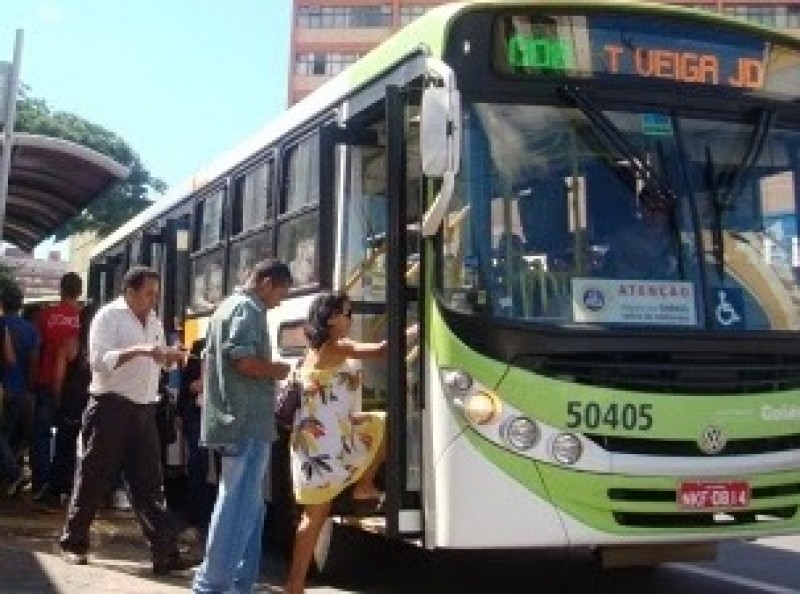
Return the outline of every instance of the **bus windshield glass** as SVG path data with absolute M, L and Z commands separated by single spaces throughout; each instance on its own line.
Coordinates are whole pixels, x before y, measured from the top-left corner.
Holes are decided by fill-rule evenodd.
M 784 127 L 766 110 L 723 117 L 605 109 L 575 95 L 556 105 L 474 103 L 464 106 L 464 162 L 443 234 L 443 303 L 461 311 L 537 324 L 648 327 L 718 331 L 788 331 L 800 329 L 800 249 L 797 232 L 797 208 L 800 177 L 800 130 Z

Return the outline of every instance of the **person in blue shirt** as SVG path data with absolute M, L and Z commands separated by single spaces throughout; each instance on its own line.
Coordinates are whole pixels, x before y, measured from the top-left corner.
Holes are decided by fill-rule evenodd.
M 0 458 L 8 481 L 7 495 L 12 498 L 18 495 L 26 480 L 18 461 L 18 454 L 30 443 L 32 399 L 30 390 L 38 368 L 39 338 L 35 325 L 20 316 L 23 300 L 23 293 L 16 284 L 5 287 L 0 298 L 4 314 L 4 325 L 14 353 L 14 362 L 6 364 L 3 380 L 5 395 L 3 402 L 3 422 Z
M 278 437 L 274 416 L 275 381 L 284 379 L 290 371 L 289 365 L 273 359 L 267 317 L 268 310 L 279 305 L 288 293 L 293 280 L 288 265 L 275 260 L 264 260 L 254 266 L 244 287 L 220 303 L 208 323 L 202 371 L 203 399 L 200 438 L 203 445 L 219 452 L 221 457 L 220 487 L 210 522 L 204 561 L 195 576 L 191 590 L 196 594 L 220 594 L 234 590 L 241 593 L 252 592 L 259 573 L 261 542 L 265 513 L 262 484 L 269 467 L 272 442 Z

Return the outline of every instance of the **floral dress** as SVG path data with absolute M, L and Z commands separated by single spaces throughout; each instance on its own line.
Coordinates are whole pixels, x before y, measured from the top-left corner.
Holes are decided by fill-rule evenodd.
M 299 374 L 304 388 L 300 410 L 296 417 L 291 438 L 291 460 L 295 499 L 302 504 L 318 504 L 331 501 L 347 487 L 357 481 L 373 460 L 384 436 L 385 416 L 381 413 L 363 413 L 358 410 L 362 385 L 360 371 L 348 360 L 336 367 L 325 369 L 300 369 Z

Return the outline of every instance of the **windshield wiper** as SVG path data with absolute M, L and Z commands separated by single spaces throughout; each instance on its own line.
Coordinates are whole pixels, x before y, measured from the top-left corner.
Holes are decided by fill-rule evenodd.
M 724 275 L 724 238 L 722 226 L 722 212 L 732 208 L 741 192 L 744 180 L 749 176 L 765 145 L 766 139 L 775 119 L 775 110 L 763 108 L 760 112 L 758 123 L 754 128 L 741 162 L 732 174 L 723 172 L 717 175 L 710 148 L 706 144 L 706 164 L 705 173 L 706 183 L 712 202 L 712 248 L 718 277 L 722 279 Z
M 611 153 L 615 153 L 626 161 L 637 177 L 647 186 L 651 189 L 654 204 L 663 210 L 672 212 L 677 204 L 677 198 L 669 185 L 650 164 L 628 141 L 624 135 L 602 111 L 578 88 L 565 85 L 558 89 L 559 97 L 580 110 L 592 126 L 592 131 Z
M 736 197 L 740 194 L 743 181 L 750 173 L 764 148 L 767 136 L 773 125 L 775 118 L 775 110 L 763 108 L 760 112 L 758 124 L 754 129 L 741 163 L 736 169 L 725 194 L 720 196 L 724 209 L 730 207 L 735 201 Z

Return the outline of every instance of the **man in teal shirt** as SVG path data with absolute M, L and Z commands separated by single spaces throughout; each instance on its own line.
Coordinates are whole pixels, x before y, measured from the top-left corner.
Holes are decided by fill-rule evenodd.
M 212 316 L 207 329 L 203 369 L 203 413 L 201 425 L 201 443 L 220 452 L 222 461 L 219 490 L 209 529 L 205 558 L 195 577 L 192 588 L 194 593 L 252 592 L 258 577 L 265 509 L 262 491 L 263 478 L 269 466 L 271 445 L 276 437 L 274 414 L 275 381 L 286 378 L 290 368 L 286 363 L 271 361 L 271 347 L 267 322 L 267 310 L 280 304 L 287 294 L 293 280 L 286 264 L 273 260 L 265 260 L 255 266 L 245 286 L 223 301 Z

